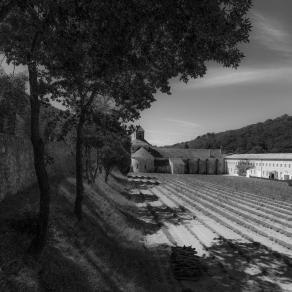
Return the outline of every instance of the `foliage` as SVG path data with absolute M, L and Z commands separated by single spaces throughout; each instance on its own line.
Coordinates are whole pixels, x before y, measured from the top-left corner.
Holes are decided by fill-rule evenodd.
M 121 172 L 125 174 L 129 171 L 131 161 L 129 152 L 127 152 L 123 145 L 116 139 L 119 138 L 112 135 L 111 136 L 105 137 L 104 145 L 101 150 L 102 151 L 101 160 L 103 166 L 105 170 L 105 180 L 107 181 L 108 176 L 113 168 L 116 166 Z
M 106 176 L 105 175 L 106 180 L 113 168 L 116 167 L 123 173 L 128 173 L 130 166 L 130 152 L 131 144 L 126 127 L 119 122 L 116 115 L 112 113 L 110 114 L 104 114 L 97 112 L 88 119 L 85 129 L 84 141 L 85 149 L 87 149 L 87 155 L 90 155 L 90 149 L 95 149 L 96 153 L 96 169 L 92 172 L 96 175 L 97 168 L 102 165 L 105 170 Z M 91 162 L 87 162 L 87 166 L 89 166 Z
M 39 251 L 43 248 L 47 231 L 50 199 L 49 187 L 44 158 L 44 146 L 39 132 L 39 110 L 42 102 L 47 101 L 48 95 L 67 105 L 76 116 L 76 196 L 75 213 L 80 220 L 83 188 L 82 154 L 83 138 L 83 127 L 94 99 L 109 95 L 113 100 L 113 105 L 119 112 L 119 120 L 132 121 L 138 117 L 143 109 L 148 108 L 155 99 L 154 95 L 158 90 L 165 93 L 170 93 L 169 80 L 175 76 L 186 82 L 191 78 L 202 77 L 206 72 L 207 61 L 214 61 L 229 67 L 237 67 L 244 56 L 237 46 L 243 42 L 247 42 L 251 25 L 246 15 L 252 0 L 207 0 L 203 1 L 157 0 L 126 1 L 122 0 L 109 1 L 67 0 L 51 0 L 7 1 L 0 2 L 0 51 L 4 53 L 9 63 L 28 65 L 29 76 L 31 111 L 31 138 L 34 149 L 36 171 L 41 192 L 39 235 L 37 234 Z
M 197 137 L 196 139 L 187 142 L 190 148 L 218 148 L 222 147 L 225 153 L 287 153 L 292 152 L 292 116 L 284 115 L 275 119 L 270 119 L 262 123 L 253 124 L 243 128 L 219 133 L 216 134 L 212 133 Z M 176 147 L 181 148 L 185 143 L 173 145 Z
M 247 160 L 243 161 L 239 161 L 237 165 L 236 166 L 238 172 L 237 172 L 239 176 L 246 176 L 247 172 L 247 170 L 252 169 L 253 167 L 249 161 Z
M 29 91 L 31 127 L 31 140 L 33 148 L 35 170 L 40 192 L 38 222 L 38 226 L 36 235 L 30 246 L 30 251 L 35 254 L 40 254 L 44 247 L 46 242 L 49 218 L 50 202 L 50 192 L 48 176 L 45 165 L 45 154 L 44 143 L 40 134 L 40 109 L 42 104 L 47 101 L 48 94 L 52 92 L 51 81 L 51 77 L 48 73 L 46 65 L 50 60 L 54 47 L 51 41 L 53 38 L 56 42 L 56 29 L 64 17 L 62 8 L 68 7 L 68 1 L 37 0 L 23 1 L 4 1 L 0 1 L 0 51 L 5 57 L 7 62 L 17 66 L 21 64 L 27 66 L 28 70 Z
M 23 111 L 23 109 L 27 107 L 28 103 L 27 96 L 25 92 L 25 87 L 26 77 L 21 74 L 15 75 L 17 76 L 0 75 L 0 115 L 4 115 L 12 111 L 18 113 Z
M 80 105 L 84 96 L 90 99 L 91 93 L 113 97 L 116 105 L 127 119 L 138 118 L 140 111 L 148 107 L 155 100 L 154 95 L 157 89 L 170 94 L 169 78 L 180 76 L 181 80 L 186 81 L 190 78 L 202 77 L 206 72 L 206 62 L 215 61 L 225 66 L 237 67 L 243 55 L 237 47 L 239 43 L 248 41 L 248 36 L 251 26 L 246 14 L 251 4 L 250 0 L 240 1 L 236 0 L 206 1 L 197 1 L 189 0 L 183 1 L 173 0 L 166 2 L 161 0 L 133 1 L 129 5 L 128 1 L 80 1 L 72 1 L 71 5 L 61 7 L 65 16 L 56 28 L 54 38 L 49 41 L 56 46 L 52 51 L 54 53 L 46 65 L 57 79 L 60 86 L 70 90 L 71 95 L 77 91 Z

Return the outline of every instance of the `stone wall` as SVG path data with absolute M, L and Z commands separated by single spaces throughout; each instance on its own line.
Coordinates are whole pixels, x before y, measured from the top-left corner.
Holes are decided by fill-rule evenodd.
M 14 194 L 28 187 L 36 182 L 36 179 L 33 160 L 33 152 L 30 140 L 26 138 L 0 133 L 0 201 L 7 195 Z M 45 149 L 48 155 L 53 158 L 53 162 L 46 166 L 49 176 L 68 175 L 74 175 L 75 171 L 75 161 L 74 154 L 70 148 L 63 142 L 56 142 L 46 145 Z
M 0 200 L 2 200 L 6 194 L 13 194 L 27 187 L 36 182 L 36 179 L 34 171 L 33 158 L 33 154 L 31 145 L 30 140 L 12 135 L 4 134 L 0 134 Z
M 207 159 L 191 159 L 187 161 L 188 165 L 188 167 L 186 173 L 193 174 L 208 174 L 210 175 L 223 174 L 225 173 L 224 166 L 224 160 L 222 157 L 221 159 L 217 158 L 211 158 Z

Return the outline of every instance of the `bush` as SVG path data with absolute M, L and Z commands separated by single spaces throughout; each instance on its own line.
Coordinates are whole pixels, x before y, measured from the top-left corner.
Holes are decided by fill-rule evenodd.
M 238 175 L 241 176 L 246 176 L 247 172 L 247 170 L 252 169 L 253 167 L 250 163 L 249 161 L 240 161 L 236 167 L 237 167 Z

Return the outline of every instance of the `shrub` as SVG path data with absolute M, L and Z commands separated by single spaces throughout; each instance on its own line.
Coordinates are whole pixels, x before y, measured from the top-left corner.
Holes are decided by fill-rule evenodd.
M 247 170 L 252 169 L 253 167 L 249 161 L 247 160 L 245 161 L 240 161 L 236 167 L 237 167 L 238 175 L 241 176 L 246 176 L 247 172 Z

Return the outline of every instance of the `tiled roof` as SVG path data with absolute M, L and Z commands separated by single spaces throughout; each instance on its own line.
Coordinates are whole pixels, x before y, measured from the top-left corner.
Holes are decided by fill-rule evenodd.
M 170 161 L 175 165 L 185 165 L 185 164 L 181 158 L 169 158 Z
M 145 140 L 135 139 L 132 141 L 132 145 L 138 147 L 148 146 L 149 148 L 150 144 Z
M 292 153 L 261 153 L 257 154 L 235 154 L 226 156 L 225 159 L 238 159 L 257 160 L 292 160 Z
M 153 160 L 154 158 L 149 152 L 142 147 L 130 156 L 133 158 L 137 158 L 140 159 L 138 158 L 147 159 L 151 159 Z
M 162 157 L 169 158 L 193 159 L 205 159 L 213 157 L 217 158 L 221 157 L 221 153 L 220 149 L 186 149 L 168 148 L 152 147 L 153 149 L 159 153 Z

